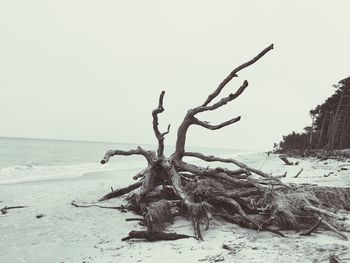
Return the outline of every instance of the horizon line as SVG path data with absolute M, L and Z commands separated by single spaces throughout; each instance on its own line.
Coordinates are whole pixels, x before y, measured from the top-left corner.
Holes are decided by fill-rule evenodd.
M 144 145 L 157 147 L 157 144 L 145 143 L 141 143 L 119 142 L 105 141 L 101 141 L 74 139 L 67 139 L 47 138 L 30 137 L 10 136 L 1 136 L 0 134 L 0 138 L 9 139 L 14 139 L 35 140 L 44 140 L 48 141 L 77 142 L 98 143 L 102 143 L 123 144 L 140 145 Z M 190 147 L 202 148 L 217 149 L 238 150 L 254 150 L 254 149 L 231 148 L 223 147 L 200 146 L 197 145 L 187 145 Z M 174 145 L 169 144 L 165 146 L 171 147 L 175 147 L 175 145 Z M 255 150 L 257 151 L 263 151 L 261 150 Z

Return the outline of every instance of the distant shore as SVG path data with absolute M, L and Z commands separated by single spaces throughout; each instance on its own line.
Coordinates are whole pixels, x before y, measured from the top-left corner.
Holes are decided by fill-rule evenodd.
M 338 149 L 330 151 L 329 150 L 317 149 L 313 149 L 309 150 L 294 150 L 282 151 L 278 150 L 273 153 L 278 154 L 285 154 L 285 155 L 294 157 L 298 158 L 313 157 L 321 159 L 335 158 L 342 159 L 350 159 L 350 149 Z

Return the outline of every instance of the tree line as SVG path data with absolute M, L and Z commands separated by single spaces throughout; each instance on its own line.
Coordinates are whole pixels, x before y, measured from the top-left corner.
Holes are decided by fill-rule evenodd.
M 274 145 L 275 150 L 283 152 L 295 150 L 318 150 L 320 149 L 329 151 L 337 149 L 343 149 L 350 148 L 350 76 L 333 85 L 335 92 L 322 103 L 309 111 L 312 121 L 311 125 L 304 128 L 304 131 L 299 133 L 293 132 L 287 135 L 285 135 L 280 143 Z

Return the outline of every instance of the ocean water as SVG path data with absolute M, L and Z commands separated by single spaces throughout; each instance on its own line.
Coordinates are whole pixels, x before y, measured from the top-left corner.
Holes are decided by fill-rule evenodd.
M 116 149 L 124 150 L 135 149 L 138 145 L 134 144 L 99 142 L 71 141 L 36 139 L 10 138 L 0 137 L 0 183 L 11 183 L 36 180 L 79 177 L 91 173 L 110 171 L 127 170 L 140 170 L 146 167 L 147 163 L 142 156 L 119 156 L 111 158 L 108 164 L 102 165 L 99 163 L 107 150 Z M 251 154 L 257 154 L 253 151 L 225 149 L 219 149 L 196 147 L 188 147 L 192 151 L 199 151 L 205 154 L 212 154 L 224 157 L 239 157 L 244 159 Z M 156 145 L 139 145 L 148 150 L 156 150 Z M 173 147 L 165 147 L 165 153 L 170 155 L 173 151 Z

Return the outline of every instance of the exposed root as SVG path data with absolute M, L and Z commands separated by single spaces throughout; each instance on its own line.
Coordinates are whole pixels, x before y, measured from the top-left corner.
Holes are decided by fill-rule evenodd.
M 310 235 L 312 234 L 310 233 L 312 233 L 320 226 L 322 222 L 319 219 L 312 227 L 306 230 L 299 235 L 305 236 Z
M 203 239 L 200 226 L 203 219 L 205 226 L 205 230 L 209 229 L 209 218 L 204 204 L 200 203 L 192 203 L 188 205 L 187 205 L 186 209 L 187 213 L 191 219 L 192 224 L 196 238 L 201 241 L 203 241 Z
M 343 221 L 347 219 L 343 217 L 340 217 L 337 215 L 333 213 L 328 211 L 321 208 L 319 208 L 312 206 L 304 206 L 303 208 L 308 211 L 315 212 L 319 214 L 321 214 L 335 219 Z
M 151 232 L 164 230 L 166 221 L 167 222 L 171 222 L 173 221 L 173 217 L 179 213 L 179 207 L 173 206 L 171 202 L 166 200 L 159 200 L 159 201 L 151 203 L 147 206 L 144 216 L 147 228 L 147 230 Z
M 243 228 L 245 228 L 259 231 L 264 229 L 276 234 L 282 237 L 285 237 L 285 235 L 278 230 L 270 227 L 266 227 L 262 229 L 261 228 L 257 228 L 255 224 L 252 224 L 245 220 L 241 217 L 234 216 L 226 214 L 220 213 L 216 213 L 213 215 L 220 217 L 225 220 L 229 222 L 237 225 Z
M 348 240 L 348 237 L 333 226 L 328 222 L 320 216 L 316 214 L 315 213 L 315 218 L 318 220 L 328 228 L 332 231 L 336 233 L 342 237 L 343 237 L 344 240 Z

